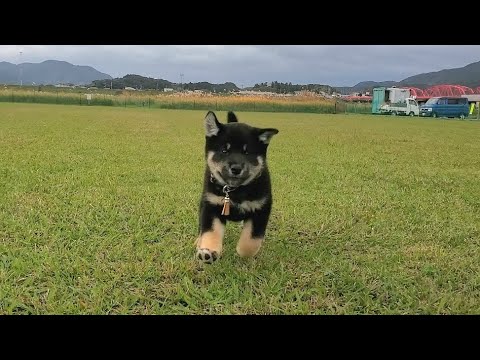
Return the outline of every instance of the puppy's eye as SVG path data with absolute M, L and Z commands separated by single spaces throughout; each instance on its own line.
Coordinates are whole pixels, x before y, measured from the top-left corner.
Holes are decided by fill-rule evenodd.
M 229 150 L 231 146 L 230 143 L 226 143 L 222 148 L 222 152 L 224 153 L 228 153 Z

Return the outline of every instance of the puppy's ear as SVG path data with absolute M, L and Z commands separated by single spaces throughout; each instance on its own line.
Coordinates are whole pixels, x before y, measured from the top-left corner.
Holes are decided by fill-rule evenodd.
M 217 136 L 220 130 L 222 125 L 218 122 L 217 118 L 214 112 L 210 111 L 209 111 L 206 116 L 204 121 L 205 129 L 205 133 L 207 137 Z
M 259 133 L 258 137 L 259 141 L 265 144 L 269 144 L 270 141 L 273 136 L 279 132 L 280 131 L 274 128 L 268 128 L 266 129 L 259 129 Z
M 238 120 L 235 114 L 231 111 L 229 111 L 227 117 L 227 122 L 230 123 L 234 122 L 238 122 Z

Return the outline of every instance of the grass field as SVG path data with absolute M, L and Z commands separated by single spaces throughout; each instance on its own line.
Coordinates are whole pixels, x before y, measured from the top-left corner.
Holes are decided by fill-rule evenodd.
M 268 161 L 272 175 L 274 204 L 265 245 L 255 259 L 239 259 L 234 250 L 240 231 L 239 224 L 228 223 L 223 257 L 215 264 L 199 268 L 194 259 L 198 202 L 202 185 L 204 140 L 203 125 L 204 111 L 194 111 L 0 103 L 0 314 L 437 314 L 480 313 L 480 122 L 472 121 L 375 116 L 239 112 L 239 119 L 256 126 L 275 127 L 280 130 L 270 144 Z M 225 120 L 225 112 L 218 112 L 219 117 Z

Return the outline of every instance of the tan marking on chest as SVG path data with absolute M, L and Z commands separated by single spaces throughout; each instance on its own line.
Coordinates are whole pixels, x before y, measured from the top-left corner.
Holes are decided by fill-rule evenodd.
M 250 200 L 246 200 L 240 203 L 233 201 L 230 197 L 230 204 L 238 210 L 243 213 L 256 211 L 261 209 L 265 205 L 267 198 L 265 197 L 260 199 L 251 201 Z M 209 202 L 210 204 L 219 206 L 223 206 L 224 202 L 224 196 L 220 196 L 212 193 L 207 192 L 204 196 L 205 200 Z
M 261 209 L 265 204 L 267 199 L 266 200 L 266 197 L 260 199 L 252 201 L 246 200 L 240 203 L 241 204 L 236 204 L 236 207 L 242 212 L 253 212 Z

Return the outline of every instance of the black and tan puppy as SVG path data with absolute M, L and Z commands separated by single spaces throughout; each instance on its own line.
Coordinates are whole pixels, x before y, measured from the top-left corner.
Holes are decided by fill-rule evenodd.
M 232 112 L 228 112 L 228 124 L 220 123 L 214 113 L 210 111 L 206 116 L 204 122 L 206 139 L 205 152 L 206 166 L 203 191 L 201 199 L 199 215 L 199 230 L 200 234 L 196 242 L 198 259 L 205 263 L 213 263 L 222 253 L 224 230 L 227 221 L 243 221 L 243 228 L 236 249 L 238 254 L 242 257 L 255 256 L 259 250 L 264 239 L 272 205 L 271 182 L 266 160 L 267 148 L 272 137 L 278 133 L 277 129 L 269 128 L 261 129 L 238 122 L 236 115 Z

